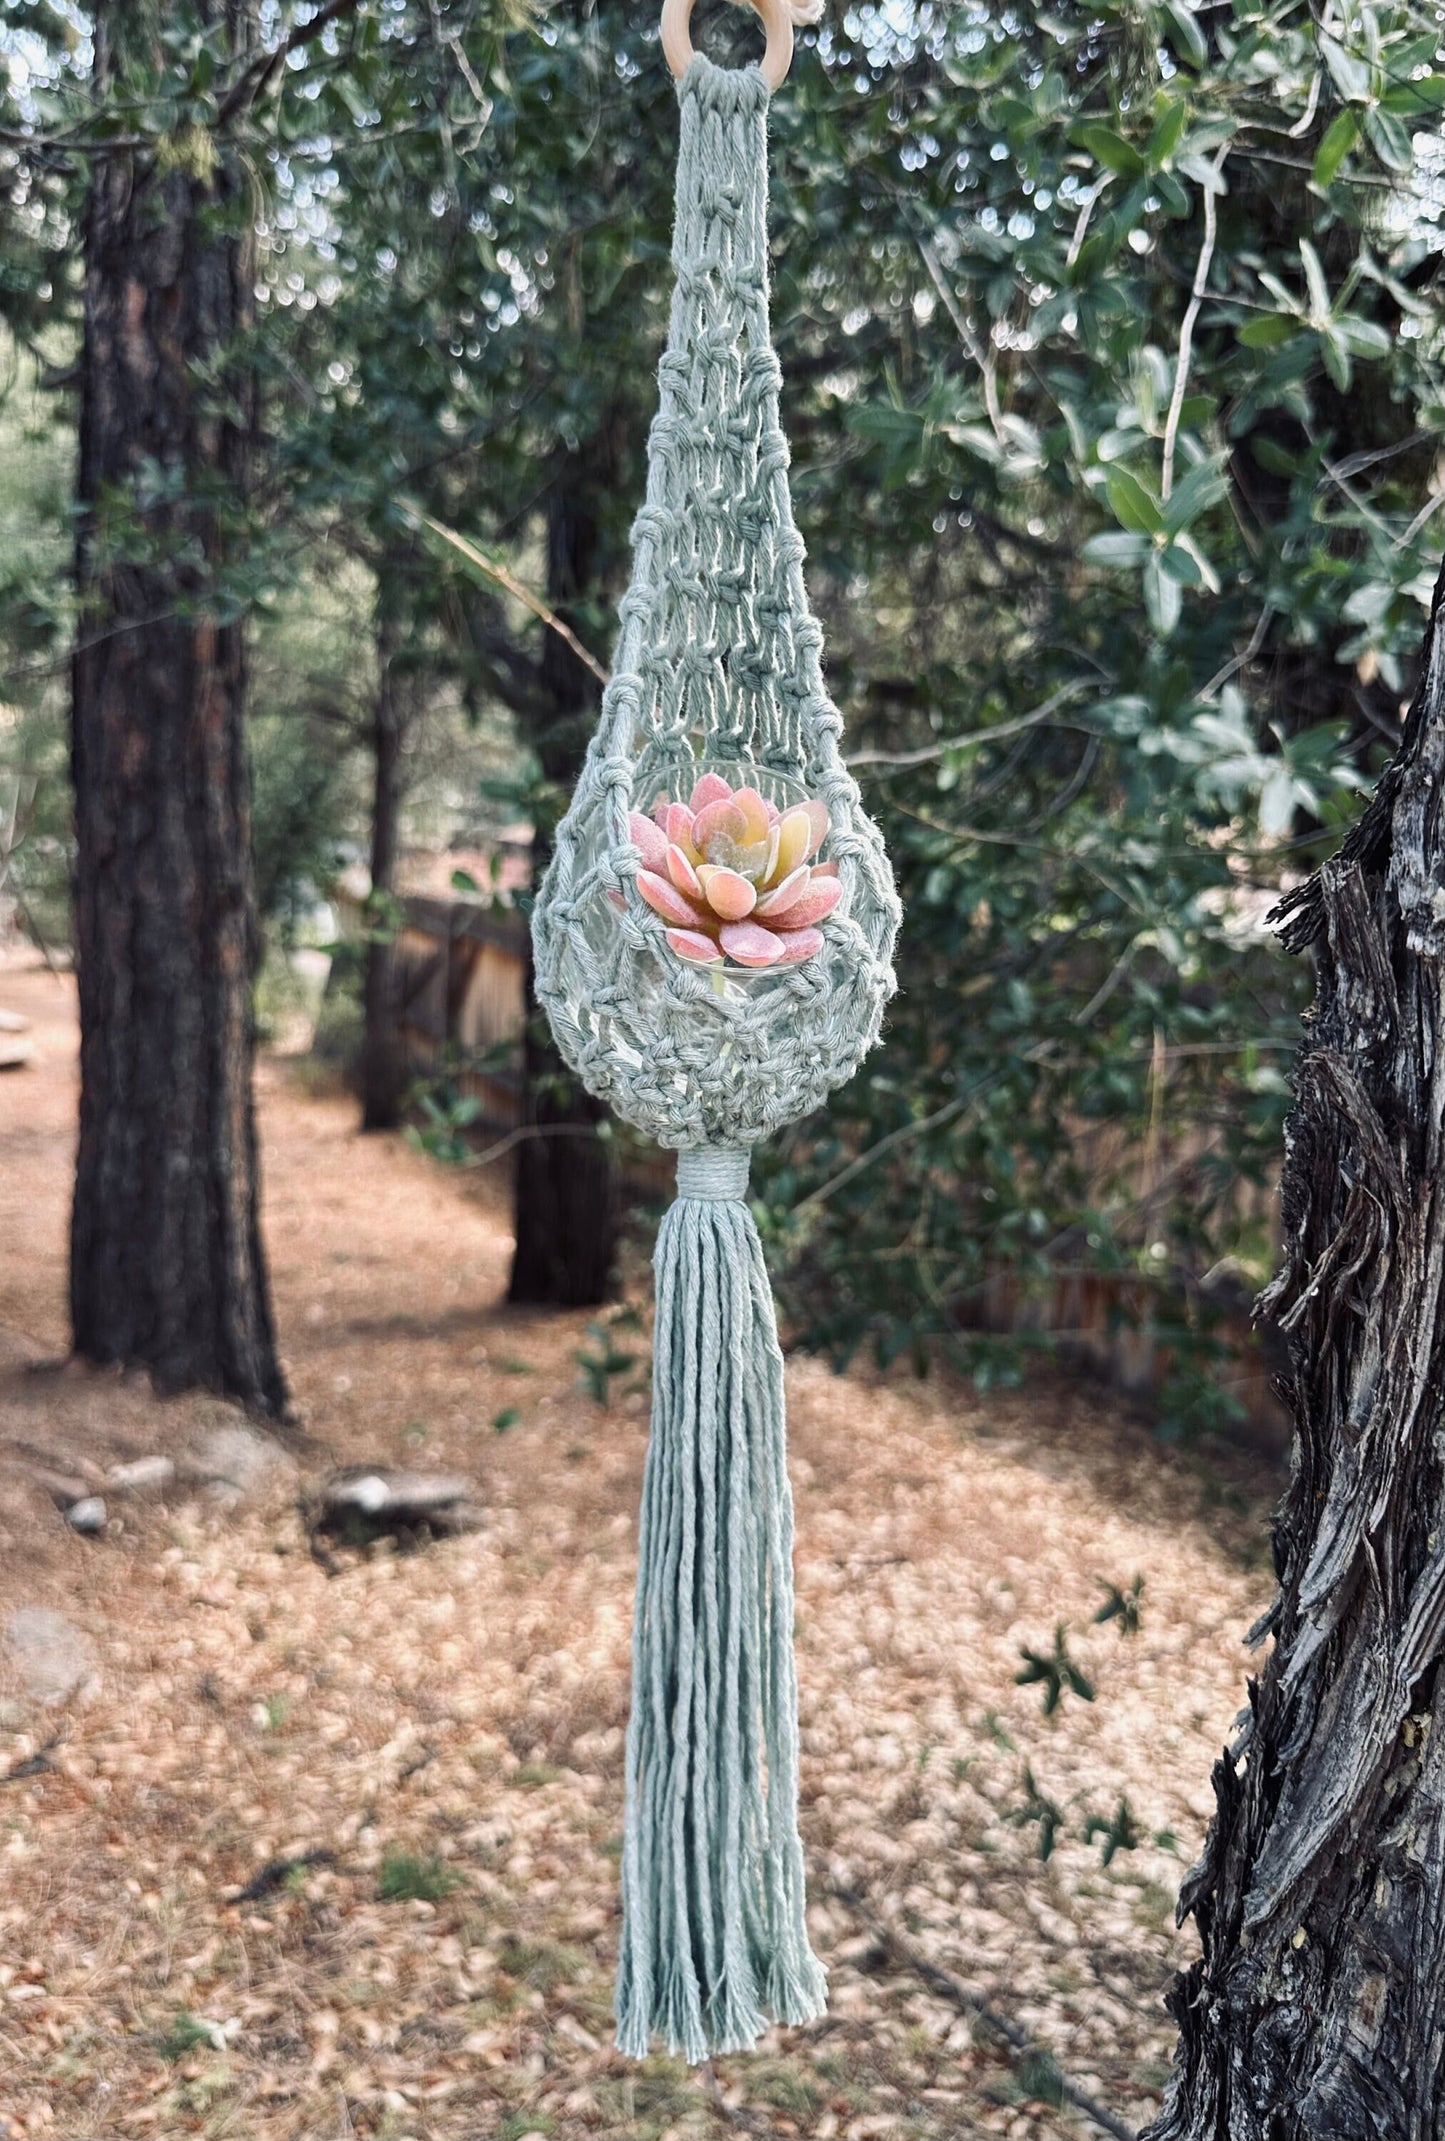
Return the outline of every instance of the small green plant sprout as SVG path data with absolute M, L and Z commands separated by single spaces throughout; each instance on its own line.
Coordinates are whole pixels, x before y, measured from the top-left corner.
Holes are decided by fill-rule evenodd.
M 407 1126 L 407 1140 L 434 1159 L 454 1165 L 464 1164 L 472 1154 L 466 1133 L 478 1121 L 483 1107 L 477 1096 L 457 1089 L 449 1080 L 431 1086 L 419 1089 L 414 1096 L 421 1118 L 418 1124 Z
M 521 1418 L 521 1409 L 515 1405 L 507 1405 L 494 1414 L 491 1424 L 495 1432 L 499 1434 L 505 1433 L 518 1424 Z
M 227 2051 L 229 2038 L 240 2024 L 221 2024 L 181 2009 L 155 2038 L 156 2048 L 162 2058 L 169 2063 L 176 2063 L 203 2046 L 219 2052 Z
M 1121 1639 L 1138 1634 L 1141 1623 L 1141 1601 L 1144 1588 L 1143 1574 L 1136 1573 L 1128 1590 L 1122 1590 L 1116 1585 L 1101 1578 L 1099 1581 L 1106 1594 L 1105 1601 L 1093 1617 L 1096 1625 L 1118 1620 Z
M 589 1336 L 594 1342 L 593 1350 L 581 1349 L 574 1356 L 581 1370 L 582 1385 L 597 1404 L 604 1410 L 610 1407 L 612 1381 L 624 1374 L 636 1364 L 637 1355 L 619 1350 L 613 1337 L 611 1324 L 595 1320 L 587 1326 Z
M 498 849 L 487 858 L 487 885 L 483 884 L 472 871 L 462 867 L 454 868 L 449 876 L 452 890 L 473 896 L 489 905 L 495 905 L 504 858 Z
M 1004 1818 L 1010 1825 L 1022 1828 L 1036 1822 L 1039 1826 L 1038 1855 L 1045 1862 L 1050 1858 L 1064 1822 L 1064 1815 L 1059 1806 L 1039 1790 L 1030 1765 L 1025 1763 L 1022 1774 L 1024 1797 L 1021 1803 L 1007 1812 Z
M 1066 1688 L 1088 1703 L 1096 1699 L 1093 1685 L 1068 1654 L 1066 1623 L 1060 1622 L 1057 1626 L 1053 1652 L 1047 1655 L 1023 1645 L 1020 1653 L 1026 1663 L 1014 1677 L 1017 1685 L 1041 1685 L 1043 1690 L 1043 1709 L 1046 1717 L 1057 1713 Z
M 1089 1818 L 1084 1825 L 1083 1840 L 1087 1843 L 1100 1839 L 1102 1863 L 1107 1868 L 1119 1851 L 1133 1851 L 1144 1839 L 1144 1834 L 1135 1821 L 1126 1798 L 1121 1797 L 1113 1816 L 1107 1821 L 1097 1816 Z
M 981 1728 L 993 1742 L 1007 1752 L 1016 1752 L 1016 1744 L 1000 1721 L 996 1712 L 991 1709 L 985 1712 L 981 1720 Z
M 363 904 L 363 939 L 368 944 L 390 945 L 405 927 L 406 913 L 404 901 L 385 887 L 375 887 L 368 893 Z
M 378 1893 L 384 1901 L 421 1901 L 434 1903 L 442 1900 L 459 1886 L 459 1876 L 437 1857 L 422 1857 L 404 1852 L 392 1852 L 383 1857 L 378 1878 Z
M 1019 2054 L 1014 2069 L 1014 2078 L 1021 2097 L 1058 2108 L 1065 2102 L 1064 2079 L 1051 2054 L 1043 2048 L 1031 2046 Z

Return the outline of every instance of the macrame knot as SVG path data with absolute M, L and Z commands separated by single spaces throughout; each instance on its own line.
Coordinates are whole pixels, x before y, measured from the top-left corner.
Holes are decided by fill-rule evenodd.
M 728 118 L 741 114 L 753 117 L 767 108 L 770 92 L 756 64 L 736 69 L 719 66 L 697 52 L 677 86 L 678 99 L 684 102 L 691 96 L 702 112 Z
M 751 1150 L 705 1146 L 680 1149 L 677 1155 L 677 1197 L 712 1202 L 743 1200 L 748 1186 Z

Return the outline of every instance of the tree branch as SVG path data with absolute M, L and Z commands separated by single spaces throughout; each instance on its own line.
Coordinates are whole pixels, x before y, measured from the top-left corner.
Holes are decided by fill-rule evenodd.
M 916 766 L 938 759 L 951 750 L 1008 737 L 1040 725 L 1062 706 L 1086 688 L 1082 681 L 1075 681 L 1064 686 L 1034 710 L 1018 719 L 960 735 L 918 749 L 896 753 L 865 749 L 850 756 L 846 762 L 850 769 L 874 765 L 897 769 Z
M 454 549 L 477 571 L 500 586 L 557 635 L 604 689 L 610 681 L 609 673 L 563 620 L 538 596 L 506 568 L 488 557 L 457 532 L 415 506 L 402 502 L 402 509 L 414 522 Z
M 1217 229 L 1216 199 L 1229 144 L 1220 145 L 1211 167 L 1211 181 L 1203 187 L 1204 222 L 1205 230 L 1189 300 L 1181 325 L 1174 379 L 1162 446 L 1161 497 L 1167 501 L 1172 491 L 1174 455 L 1188 377 L 1193 331 L 1200 311 L 1215 248 Z
M 897 1934 L 854 1889 L 829 1881 L 826 1890 L 864 1924 L 893 1959 L 914 1973 L 931 1990 L 965 2014 L 981 2022 L 1016 2053 L 1050 2069 L 1061 2100 L 1072 2105 L 1117 2141 L 1138 2141 L 1132 2129 L 1087 2092 L 1069 2080 L 1058 2067 L 1057 2062 L 1020 2027 Z
M 245 115 L 257 99 L 269 86 L 291 55 L 313 41 L 335 22 L 355 12 L 359 0 L 327 0 L 325 4 L 303 23 L 297 24 L 279 46 L 257 55 L 245 68 L 223 100 L 217 114 L 214 130 L 219 133 L 234 119 Z

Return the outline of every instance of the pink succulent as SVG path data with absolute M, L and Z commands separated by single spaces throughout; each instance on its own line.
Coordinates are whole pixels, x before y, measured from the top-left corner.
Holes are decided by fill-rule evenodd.
M 834 863 L 808 864 L 830 831 L 829 814 L 821 801 L 813 800 L 781 809 L 750 785 L 733 789 L 720 774 L 708 772 L 699 779 L 686 804 L 663 798 L 648 817 L 634 810 L 629 817 L 630 836 L 643 857 L 636 884 L 642 897 L 669 925 L 665 939 L 678 957 L 703 966 L 729 962 L 752 970 L 801 963 L 823 949 L 824 939 L 816 925 L 838 905 L 843 889 Z

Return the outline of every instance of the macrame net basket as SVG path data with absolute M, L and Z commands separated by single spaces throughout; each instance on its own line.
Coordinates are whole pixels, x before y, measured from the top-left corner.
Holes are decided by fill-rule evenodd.
M 900 913 L 882 841 L 838 752 L 842 722 L 822 683 L 820 628 L 809 611 L 787 477 L 789 453 L 779 422 L 780 371 L 768 333 L 766 84 L 756 69 L 724 70 L 697 55 L 680 84 L 681 128 L 673 257 L 676 279 L 657 415 L 650 432 L 646 499 L 633 527 L 634 567 L 602 713 L 533 914 L 536 987 L 562 1054 L 588 1089 L 664 1147 L 747 1147 L 811 1111 L 851 1076 L 876 1039 L 894 982 L 890 961 Z M 755 972 L 690 967 L 665 943 L 665 924 L 636 893 L 641 854 L 629 837 L 628 812 L 687 794 L 706 769 L 784 806 L 805 796 L 822 800 L 831 821 L 824 856 L 837 866 L 843 898 L 821 925 L 825 948 L 801 965 Z
M 879 1033 L 900 911 L 880 839 L 839 756 L 840 718 L 821 684 L 821 634 L 806 605 L 802 544 L 792 518 L 767 305 L 765 81 L 757 70 L 725 71 L 696 56 L 683 74 L 671 323 L 613 680 L 532 918 L 537 988 L 561 1051 L 588 1089 L 678 1156 L 678 1193 L 657 1234 L 652 1419 L 639 1528 L 616 2006 L 620 2049 L 641 2058 L 657 2035 L 690 2061 L 755 2044 L 769 2020 L 803 2024 L 822 2012 L 827 1979 L 808 1941 L 803 1853 L 798 1828 L 798 1725 L 792 1642 L 793 1514 L 786 1470 L 784 1376 L 765 1264 L 746 1194 L 750 1146 L 815 1107 L 852 1073 Z M 830 820 L 822 858 L 842 887 L 799 963 L 764 969 L 684 962 L 637 886 L 643 859 L 628 814 L 687 799 L 705 771 L 782 812 L 798 801 L 823 803 Z

